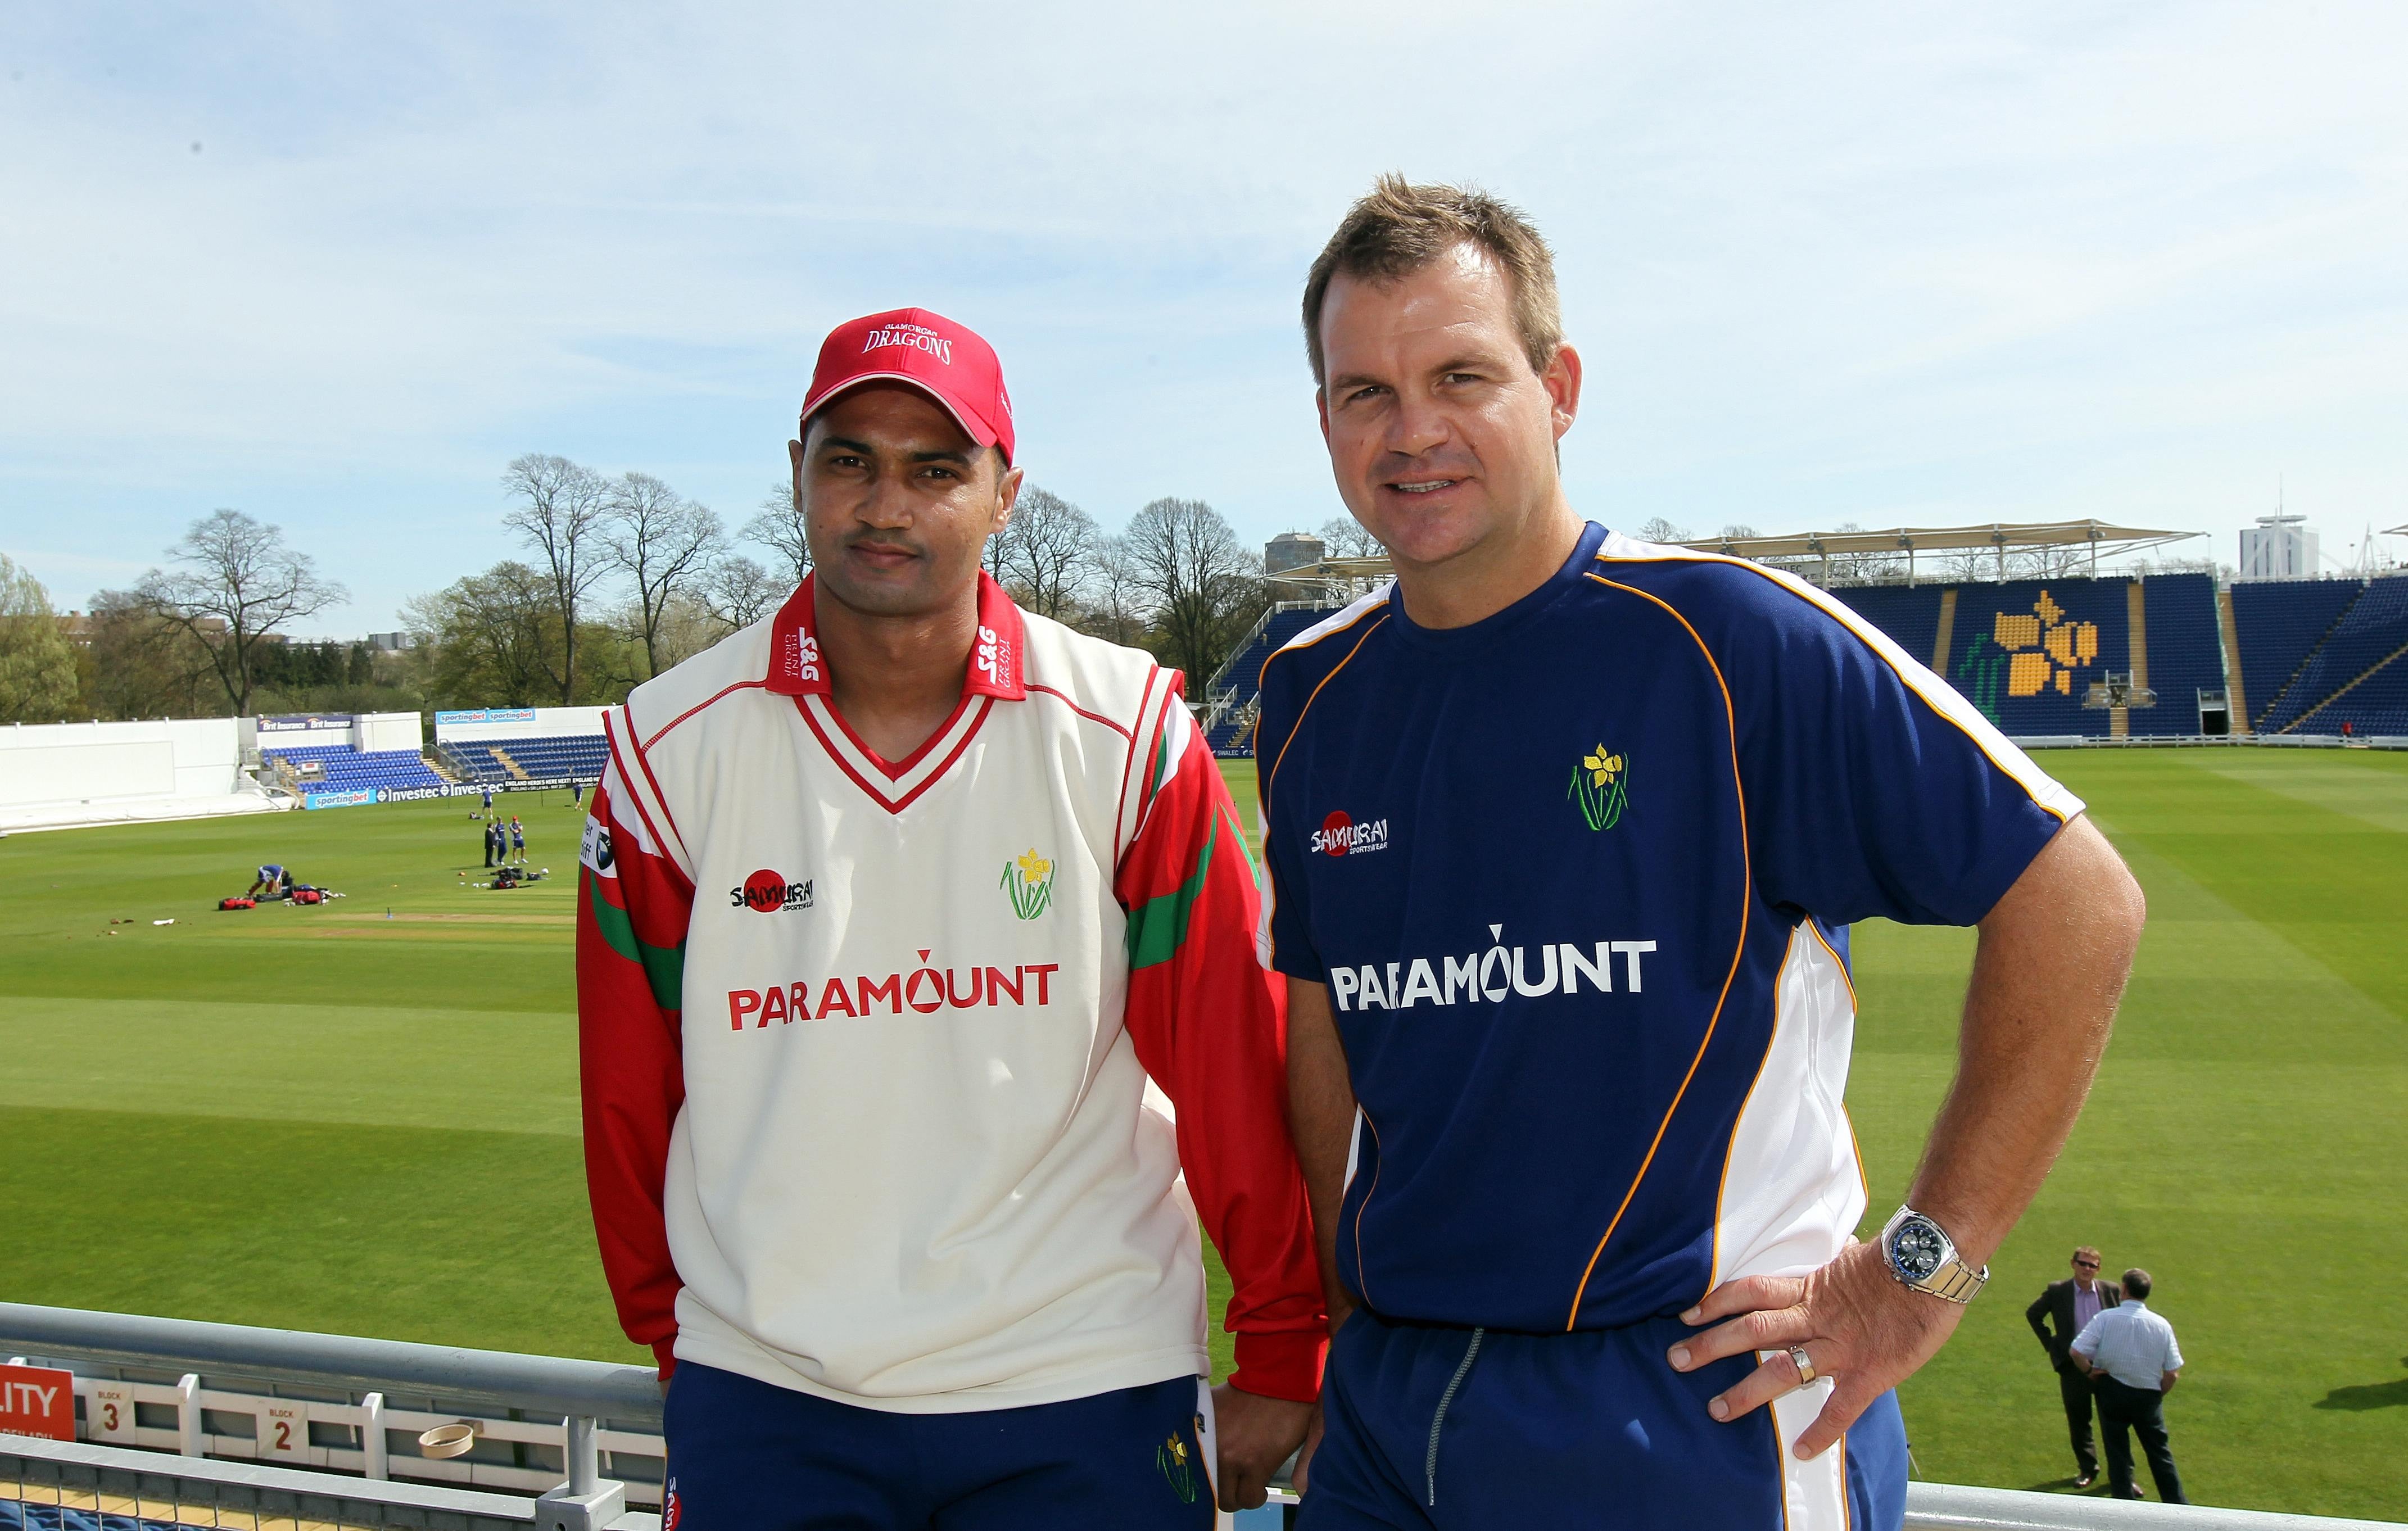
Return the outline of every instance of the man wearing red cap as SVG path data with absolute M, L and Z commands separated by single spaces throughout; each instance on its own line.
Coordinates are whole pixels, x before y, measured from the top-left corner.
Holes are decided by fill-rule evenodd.
M 1240 826 L 1170 670 L 1022 610 L 980 566 L 983 541 L 1008 522 L 1022 478 L 999 363 L 976 334 L 924 309 L 858 319 L 827 337 L 790 452 L 815 570 L 778 613 L 641 687 L 608 718 L 610 759 L 585 832 L 578 975 L 589 1180 L 605 1268 L 627 1334 L 656 1351 L 667 1386 L 667 1520 L 688 1531 L 824 1527 L 1204 1526 L 1223 1508 L 1261 1504 L 1268 1473 L 1304 1438 L 1318 1384 L 1325 1319 L 1303 1184 L 1283 1121 L 1283 1018 L 1252 947 L 1258 900 Z M 1208 1392 L 1198 1216 L 1229 1266 L 1238 1368 L 1229 1384 Z

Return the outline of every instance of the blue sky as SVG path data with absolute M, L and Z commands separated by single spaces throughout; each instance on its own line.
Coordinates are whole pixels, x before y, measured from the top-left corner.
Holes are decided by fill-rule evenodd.
M 522 451 L 655 473 L 740 523 L 775 479 L 819 336 L 853 313 L 921 303 L 981 328 L 1004 355 L 1031 475 L 1111 525 L 1157 494 L 1205 496 L 1254 539 L 1337 514 L 1294 315 L 1304 268 L 1347 202 L 1379 171 L 1476 181 L 1523 205 L 1555 243 L 1568 323 L 1590 381 L 1564 461 L 1574 501 L 1598 520 L 1784 529 L 2087 517 L 2200 530 L 2229 563 L 2237 528 L 2272 508 L 2279 475 L 2330 551 L 2408 517 L 2408 15 L 2400 5 L 1627 6 L 1224 5 L 1216 7 L 898 6 L 288 7 L 214 3 L 7 7 L 0 29 L 0 548 L 41 576 L 63 608 L 138 576 L 195 516 L 230 505 L 278 522 L 355 597 L 317 625 L 338 637 L 394 626 L 397 602 L 509 555 L 498 474 Z

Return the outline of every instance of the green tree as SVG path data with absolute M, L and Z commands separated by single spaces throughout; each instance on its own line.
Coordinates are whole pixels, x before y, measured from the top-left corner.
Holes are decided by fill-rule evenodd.
M 225 706 L 210 652 L 190 630 L 160 615 L 135 591 L 104 591 L 93 595 L 79 670 L 87 712 L 98 718 L 122 720 L 198 716 Z
M 42 584 L 6 555 L 0 553 L 0 722 L 58 722 L 76 707 L 78 691 L 76 660 L 61 631 L 57 615 Z

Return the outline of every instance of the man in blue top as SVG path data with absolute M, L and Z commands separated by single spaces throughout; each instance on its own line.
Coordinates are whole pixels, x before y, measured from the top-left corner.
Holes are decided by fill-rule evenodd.
M 1342 497 L 1391 553 L 1398 581 L 1300 636 L 1266 665 L 1257 749 L 1271 888 L 1265 959 L 1288 977 L 1291 1110 L 1340 1329 L 1322 1394 L 1326 1435 L 1302 1469 L 1306 1530 L 1550 1525 L 1896 1528 L 1903 1516 L 1905 1438 L 1891 1389 L 1939 1349 L 2061 1146 L 2096 1067 L 2143 918 L 2139 890 L 2081 808 L 1951 690 L 1834 600 L 1757 565 L 1638 543 L 1582 521 L 1562 492 L 1555 451 L 1579 406 L 1581 359 L 1562 339 L 1548 248 L 1520 214 L 1484 195 L 1386 179 L 1351 212 L 1312 271 L 1304 312 L 1325 435 Z M 1845 926 L 1871 916 L 1981 927 L 1955 1080 L 1908 1200 L 1875 1242 L 1853 1241 L 1868 1195 L 1842 1103 L 1854 1017 Z

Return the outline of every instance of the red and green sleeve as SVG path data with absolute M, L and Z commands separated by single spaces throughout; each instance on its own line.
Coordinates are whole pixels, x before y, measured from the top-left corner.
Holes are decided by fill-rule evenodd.
M 1260 897 L 1245 837 L 1214 761 L 1175 693 L 1155 718 L 1138 766 L 1147 774 L 1138 832 L 1118 870 L 1115 892 L 1127 915 L 1128 991 L 1125 1023 L 1140 1061 L 1174 1104 L 1182 1163 L 1193 1202 L 1234 1283 L 1226 1321 L 1236 1338 L 1235 1385 L 1254 1394 L 1305 1401 L 1317 1398 L 1327 1328 L 1306 1191 L 1286 1122 L 1285 1037 L 1283 998 L 1257 960 L 1254 941 Z
M 684 1096 L 680 1021 L 684 945 L 694 894 L 680 870 L 661 854 L 611 772 L 595 789 L 580 857 L 576 962 L 584 1143 L 589 1192 L 604 1269 L 623 1327 L 632 1340 L 653 1349 L 664 1377 L 672 1369 L 679 1280 L 671 1258 L 663 1210 L 669 1135 Z

